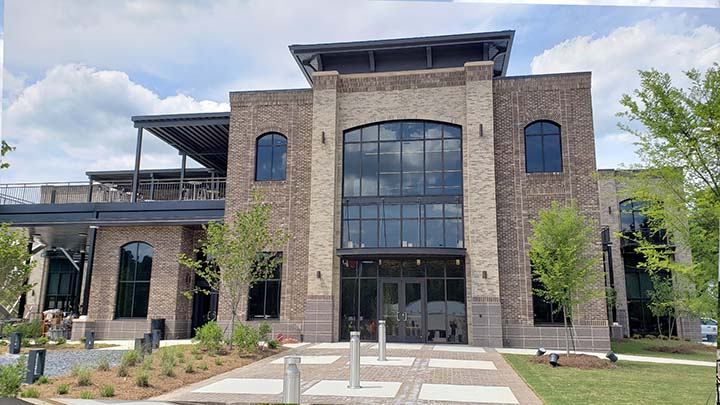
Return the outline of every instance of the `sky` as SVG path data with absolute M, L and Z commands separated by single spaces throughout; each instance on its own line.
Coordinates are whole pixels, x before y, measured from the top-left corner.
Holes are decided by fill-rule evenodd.
M 7 156 L 11 169 L 0 171 L 0 182 L 83 181 L 87 170 L 116 170 L 133 168 L 136 132 L 129 117 L 135 115 L 229 110 L 228 91 L 309 87 L 287 48 L 291 44 L 363 40 L 506 30 L 516 30 L 507 75 L 591 71 L 595 135 L 598 168 L 616 168 L 636 163 L 632 136 L 617 129 L 620 96 L 639 86 L 637 70 L 653 68 L 669 72 L 679 85 L 687 84 L 682 72 L 692 68 L 703 70 L 720 59 L 720 8 L 682 8 L 503 5 L 471 0 L 465 3 L 422 1 L 251 1 L 129 0 L 119 1 L 67 0 L 5 0 L 2 42 L 4 46 L 2 137 L 18 149 Z M 178 152 L 150 135 L 143 144 L 142 169 L 180 167 Z

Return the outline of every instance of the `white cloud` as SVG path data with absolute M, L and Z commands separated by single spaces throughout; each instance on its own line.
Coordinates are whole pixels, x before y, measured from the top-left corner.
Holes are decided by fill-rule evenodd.
M 78 64 L 66 64 L 50 69 L 43 79 L 24 88 L 4 111 L 4 138 L 18 149 L 7 158 L 12 167 L 2 173 L 6 181 L 18 181 L 81 180 L 83 171 L 105 169 L 131 169 L 134 162 L 135 130 L 130 119 L 132 115 L 216 111 L 229 111 L 229 104 L 206 100 L 196 100 L 184 93 L 162 98 L 150 90 L 132 81 L 125 72 L 101 70 Z M 142 168 L 176 167 L 180 164 L 177 151 L 152 136 L 146 136 L 143 148 Z
M 622 94 L 631 93 L 639 84 L 638 71 L 652 68 L 669 73 L 673 78 L 675 84 L 682 86 L 688 83 L 683 72 L 693 68 L 704 70 L 713 63 L 720 60 L 720 33 L 717 28 L 705 25 L 698 26 L 687 15 L 665 15 L 659 19 L 641 21 L 631 26 L 619 27 L 602 37 L 584 36 L 569 39 L 533 58 L 531 65 L 533 74 L 579 71 L 592 71 L 593 101 L 596 135 L 599 144 L 606 142 L 602 151 L 598 146 L 598 167 L 616 166 L 618 154 L 634 160 L 634 156 L 627 154 L 627 142 L 618 142 L 615 148 L 610 147 L 610 142 L 618 141 L 616 124 L 619 119 L 614 115 L 624 109 L 619 103 Z

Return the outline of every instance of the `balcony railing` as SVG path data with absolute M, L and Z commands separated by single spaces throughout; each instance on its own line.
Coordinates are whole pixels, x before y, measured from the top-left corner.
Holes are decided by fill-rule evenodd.
M 0 184 L 0 205 L 33 204 L 54 204 L 100 202 L 130 202 L 132 195 L 132 180 L 113 182 L 69 182 Z M 226 179 L 221 177 L 209 178 L 176 179 L 148 180 L 141 180 L 138 189 L 137 201 L 206 200 L 220 200 L 225 198 Z

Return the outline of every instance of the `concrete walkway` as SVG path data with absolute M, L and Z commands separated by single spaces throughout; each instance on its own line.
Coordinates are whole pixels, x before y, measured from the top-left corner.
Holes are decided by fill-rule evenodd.
M 619 354 L 615 353 L 620 361 L 625 361 L 640 362 L 664 364 L 690 365 L 697 366 L 715 367 L 717 365 L 714 362 L 658 357 L 634 355 Z M 525 349 L 497 348 L 496 351 L 500 353 L 529 355 L 535 355 L 536 351 L 535 349 Z M 593 356 L 600 358 L 605 358 L 606 353 L 577 351 L 571 353 L 578 354 L 583 354 Z M 554 351 L 561 355 L 566 352 L 563 350 Z M 551 352 L 548 349 L 548 354 Z
M 540 400 L 495 350 L 469 346 L 418 344 L 387 344 L 387 363 L 378 362 L 376 344 L 366 343 L 361 344 L 361 389 L 348 389 L 349 369 L 348 342 L 317 344 L 299 344 L 281 354 L 154 398 L 157 401 L 176 401 L 226 403 L 248 402 L 253 403 L 278 403 L 282 399 L 283 356 L 301 356 L 301 399 L 302 403 L 425 404 L 450 403 L 507 404 L 541 404 Z

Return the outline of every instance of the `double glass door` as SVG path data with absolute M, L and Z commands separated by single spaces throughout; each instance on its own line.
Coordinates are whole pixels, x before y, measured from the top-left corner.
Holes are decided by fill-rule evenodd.
M 425 328 L 424 321 L 424 315 L 426 303 L 425 290 L 425 279 L 417 278 L 380 278 L 380 288 L 378 293 L 381 312 L 381 319 L 386 320 L 386 334 L 388 342 L 424 342 Z

